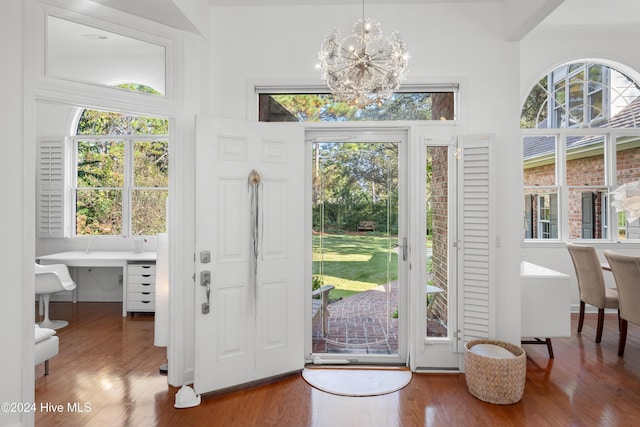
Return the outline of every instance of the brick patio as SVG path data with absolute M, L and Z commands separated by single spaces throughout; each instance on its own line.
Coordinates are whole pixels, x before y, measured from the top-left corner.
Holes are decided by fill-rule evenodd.
M 398 282 L 394 281 L 387 285 L 382 285 L 368 291 L 361 292 L 357 294 L 329 304 L 329 314 L 327 334 L 326 338 L 322 338 L 321 323 L 321 316 L 317 317 L 313 325 L 313 353 L 351 354 L 396 354 L 398 350 L 398 319 L 390 317 L 397 307 Z M 428 324 L 429 336 L 443 336 L 447 330 L 437 322 L 429 320 Z M 389 291 L 389 298 L 387 303 L 387 296 Z

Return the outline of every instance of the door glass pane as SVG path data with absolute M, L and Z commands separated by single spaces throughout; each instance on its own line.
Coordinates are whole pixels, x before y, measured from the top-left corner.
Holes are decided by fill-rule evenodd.
M 398 243 L 398 143 L 352 143 L 324 142 L 313 144 L 312 172 L 313 176 L 313 256 L 314 292 L 317 298 L 313 303 L 313 353 L 342 353 L 354 355 L 398 355 L 398 317 L 403 314 L 398 305 L 398 255 L 401 248 L 395 247 Z M 326 309 L 322 306 L 322 289 L 330 289 Z
M 426 173 L 426 212 L 427 224 L 426 228 L 427 256 L 426 260 L 427 282 L 425 287 L 426 301 L 426 337 L 448 337 L 448 290 L 449 286 L 448 261 L 449 236 L 448 232 L 449 204 L 449 170 L 448 166 L 449 148 L 445 146 L 427 146 Z

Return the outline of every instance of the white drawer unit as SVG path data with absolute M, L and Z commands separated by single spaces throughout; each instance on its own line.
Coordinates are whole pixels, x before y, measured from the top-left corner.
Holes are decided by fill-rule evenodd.
M 127 266 L 127 301 L 126 308 L 127 312 L 155 312 L 155 279 L 156 265 L 152 262 L 145 263 L 129 263 Z

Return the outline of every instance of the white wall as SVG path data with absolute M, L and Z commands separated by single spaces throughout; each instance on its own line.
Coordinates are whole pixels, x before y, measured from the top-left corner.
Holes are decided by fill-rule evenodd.
M 0 159 L 0 178 L 4 208 L 0 210 L 0 222 L 3 226 L 2 241 L 0 245 L 0 266 L 3 276 L 0 286 L 2 290 L 0 301 L 0 323 L 3 327 L 0 333 L 3 349 L 0 353 L 0 402 L 33 402 L 33 353 L 25 352 L 33 343 L 33 322 L 34 308 L 32 295 L 33 289 L 33 267 L 32 263 L 34 246 L 32 229 L 34 192 L 28 187 L 34 183 L 33 167 L 22 168 L 30 163 L 29 158 L 33 152 L 25 142 L 25 118 L 23 85 L 24 81 L 23 62 L 23 2 L 19 0 L 9 0 L 3 3 L 0 18 L 0 54 L 2 58 L 0 69 L 0 81 L 4 82 L 0 106 L 0 125 L 3 131 L 2 152 Z M 0 422 L 1 426 L 28 424 L 30 415 L 0 411 Z M 23 341 L 24 335 L 32 337 L 29 343 Z
M 171 286 L 170 303 L 170 313 L 180 312 L 184 315 L 172 323 L 175 341 L 170 342 L 174 352 L 169 354 L 169 382 L 173 385 L 182 385 L 193 381 L 193 373 L 195 361 L 194 314 L 195 303 L 194 298 L 195 287 L 193 277 L 195 271 L 194 258 L 195 236 L 196 231 L 193 225 L 195 221 L 195 117 L 200 114 L 210 114 L 208 109 L 210 94 L 209 84 L 210 66 L 207 41 L 199 37 L 187 33 L 182 42 L 182 51 L 177 59 L 176 79 L 179 83 L 176 93 L 176 102 L 184 107 L 173 123 L 172 134 L 174 143 L 170 148 L 171 163 L 170 170 L 170 182 L 169 225 L 171 242 L 170 255 Z
M 448 81 L 461 83 L 461 118 L 463 131 L 470 134 L 493 133 L 497 134 L 496 165 L 500 209 L 494 210 L 495 222 L 500 228 L 495 294 L 497 307 L 496 337 L 519 343 L 520 314 L 519 309 L 520 212 L 519 203 L 521 169 L 519 137 L 519 47 L 517 43 L 505 42 L 502 22 L 504 11 L 498 5 L 440 4 L 422 5 L 366 5 L 366 15 L 379 21 L 386 36 L 396 29 L 401 32 L 411 54 L 408 83 L 423 83 Z M 327 32 L 333 27 L 338 28 L 343 36 L 350 32 L 354 21 L 362 16 L 360 6 L 332 6 L 240 7 L 213 8 L 212 16 L 210 96 L 212 113 L 221 117 L 256 119 L 248 116 L 248 85 L 253 83 L 306 84 L 322 84 L 316 67 L 318 50 Z
M 609 65 L 623 72 L 640 83 L 640 57 L 637 53 L 637 41 L 640 37 L 640 28 L 614 28 L 607 26 L 599 28 L 591 27 L 587 28 L 577 27 L 560 28 L 547 26 L 538 28 L 525 38 L 521 44 L 521 73 L 520 96 L 522 104 L 532 87 L 543 75 L 565 63 L 576 60 L 589 59 Z M 523 244 L 523 256 L 525 260 L 551 268 L 571 275 L 572 284 L 572 310 L 577 311 L 579 304 L 578 289 L 573 265 L 564 243 L 537 242 Z M 624 253 L 637 253 L 640 243 L 613 244 L 594 242 L 602 261 L 604 261 L 603 250 L 609 249 Z M 608 286 L 615 287 L 612 275 L 604 274 Z M 522 236 L 522 229 L 518 232 Z

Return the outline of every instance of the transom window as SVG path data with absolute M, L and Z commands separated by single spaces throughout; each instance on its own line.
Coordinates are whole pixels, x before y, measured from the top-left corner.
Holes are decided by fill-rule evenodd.
M 610 205 L 608 193 L 619 185 L 640 180 L 640 171 L 635 160 L 640 153 L 640 87 L 634 80 L 617 70 L 606 65 L 588 62 L 577 62 L 562 66 L 540 79 L 530 92 L 521 112 L 521 125 L 523 129 L 524 239 L 558 239 L 562 240 L 597 239 L 618 240 L 638 237 L 628 231 L 638 228 L 638 224 L 628 224 L 623 213 L 616 213 Z
M 268 122 L 331 122 L 354 121 L 384 121 L 407 120 L 456 120 L 456 107 L 457 87 L 452 86 L 423 92 L 398 92 L 380 104 L 373 104 L 361 109 L 335 100 L 331 94 L 323 93 L 259 93 L 259 121 Z
M 120 27 L 112 23 L 105 26 L 114 30 L 86 24 L 49 14 L 46 24 L 45 73 L 48 77 L 83 83 L 96 84 L 105 87 L 121 89 L 163 97 L 171 86 L 171 74 L 167 73 L 172 55 L 169 41 L 160 40 L 148 41 L 156 38 L 141 34 L 133 30 Z M 156 88 L 152 91 L 141 91 L 133 85 L 120 85 L 121 82 L 135 82 Z

